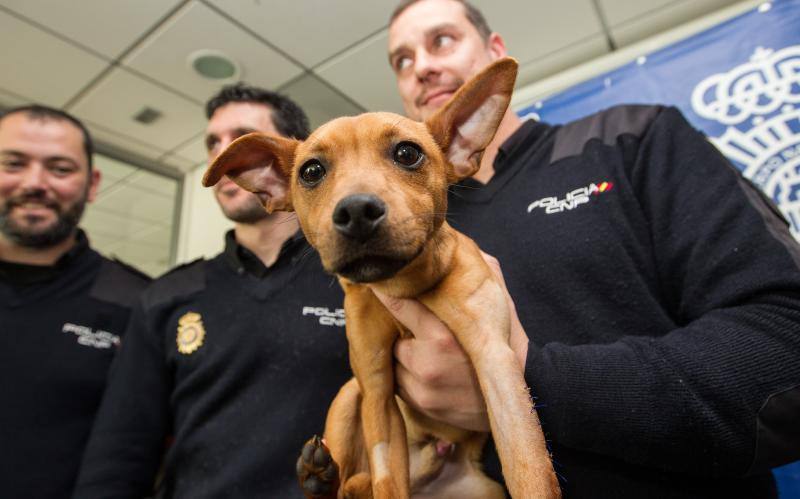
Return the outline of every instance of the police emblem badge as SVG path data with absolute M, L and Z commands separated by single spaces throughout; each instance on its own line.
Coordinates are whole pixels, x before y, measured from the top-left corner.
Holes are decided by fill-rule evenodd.
M 204 341 L 205 334 L 201 314 L 194 312 L 188 312 L 179 319 L 176 339 L 178 351 L 183 354 L 187 355 L 191 354 L 201 347 Z
M 779 208 L 790 224 L 793 235 L 800 241 L 800 90 L 798 72 L 800 65 L 800 45 L 791 45 L 778 50 L 759 46 L 748 61 L 724 73 L 714 74 L 701 81 L 693 90 L 692 107 L 699 116 L 726 126 L 723 135 L 709 139 L 742 170 L 744 175 L 765 192 Z

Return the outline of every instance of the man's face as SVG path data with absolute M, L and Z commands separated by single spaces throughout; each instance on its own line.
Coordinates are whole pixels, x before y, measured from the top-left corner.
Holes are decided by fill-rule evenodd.
M 389 60 L 397 79 L 398 88 L 407 116 L 416 120 L 425 120 L 445 103 L 462 84 L 491 62 L 506 55 L 505 47 L 502 38 L 494 32 L 486 42 L 467 18 L 463 5 L 453 0 L 423 0 L 408 7 L 394 20 L 389 29 Z
M 208 153 L 209 164 L 232 142 L 239 137 L 255 131 L 278 134 L 272 121 L 271 109 L 263 104 L 240 102 L 232 102 L 217 109 L 212 116 L 208 124 L 206 134 L 206 145 Z M 232 221 L 240 223 L 254 223 L 269 216 L 257 196 L 241 188 L 227 177 L 223 177 L 214 187 L 215 196 L 225 216 Z
M 94 200 L 100 177 L 98 170 L 89 171 L 88 162 L 83 146 L 82 132 L 69 121 L 49 118 L 31 118 L 24 111 L 5 117 L 0 123 L 0 237 L 20 246 L 36 248 L 46 248 L 62 242 L 73 234 L 83 212 L 86 202 Z

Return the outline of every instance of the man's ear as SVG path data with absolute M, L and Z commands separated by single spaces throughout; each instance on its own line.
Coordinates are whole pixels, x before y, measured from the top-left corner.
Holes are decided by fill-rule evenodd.
M 87 190 L 87 201 L 91 203 L 96 199 L 97 194 L 99 190 L 100 183 L 102 175 L 95 164 L 89 173 L 89 182 Z
M 517 73 L 517 62 L 512 58 L 506 57 L 492 63 L 463 85 L 442 108 L 426 121 L 426 125 L 453 168 L 448 170 L 448 182 L 454 182 L 472 175 L 478 171 L 483 152 L 493 138 L 510 102 Z
M 206 171 L 202 181 L 203 185 L 207 187 L 213 186 L 225 175 L 245 189 L 258 195 L 267 211 L 271 213 L 276 210 L 285 211 L 292 211 L 289 183 L 296 148 L 301 142 L 297 140 L 258 132 L 254 132 L 243 136 L 232 142 L 213 162 Z

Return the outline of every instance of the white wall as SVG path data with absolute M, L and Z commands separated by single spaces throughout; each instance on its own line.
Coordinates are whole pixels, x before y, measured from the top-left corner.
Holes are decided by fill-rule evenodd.
M 223 236 L 228 229 L 233 227 L 233 223 L 225 218 L 214 198 L 212 188 L 206 188 L 201 185 L 201 180 L 206 168 L 204 164 L 187 173 L 184 179 L 180 231 L 176 259 L 179 264 L 201 257 L 210 257 L 220 252 L 224 246 Z

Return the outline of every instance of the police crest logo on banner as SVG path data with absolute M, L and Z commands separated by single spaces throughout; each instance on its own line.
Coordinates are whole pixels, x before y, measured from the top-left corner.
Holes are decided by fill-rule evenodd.
M 714 74 L 701 81 L 694 89 L 691 100 L 692 107 L 698 115 L 727 127 L 722 135 L 709 138 L 728 158 L 737 163 L 744 175 L 759 187 L 774 201 L 790 224 L 795 237 L 800 239 L 800 45 L 793 45 L 777 50 L 758 46 L 749 61 L 733 68 L 728 72 Z

